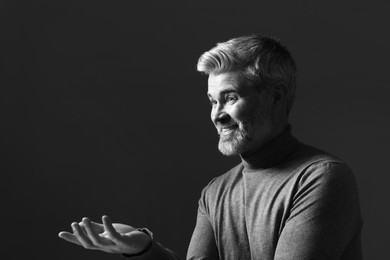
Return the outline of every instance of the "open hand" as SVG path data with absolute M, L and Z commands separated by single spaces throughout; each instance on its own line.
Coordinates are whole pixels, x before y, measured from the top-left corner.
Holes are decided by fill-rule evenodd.
M 71 225 L 74 233 L 63 231 L 58 234 L 60 238 L 72 243 L 82 246 L 87 249 L 98 250 L 110 253 L 132 254 L 136 254 L 144 250 L 153 240 L 147 235 L 128 225 L 116 223 L 112 224 L 108 216 L 103 216 L 102 219 L 103 224 L 90 221 L 88 218 L 83 218 L 80 223 L 73 222 Z

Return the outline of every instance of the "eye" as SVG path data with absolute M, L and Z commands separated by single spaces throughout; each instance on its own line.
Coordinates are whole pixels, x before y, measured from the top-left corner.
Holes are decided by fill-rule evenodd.
M 210 99 L 209 102 L 211 106 L 213 106 L 217 104 L 217 101 L 212 99 Z
M 232 103 L 233 103 L 237 101 L 237 97 L 233 96 L 234 95 L 230 95 L 226 97 L 226 101 Z

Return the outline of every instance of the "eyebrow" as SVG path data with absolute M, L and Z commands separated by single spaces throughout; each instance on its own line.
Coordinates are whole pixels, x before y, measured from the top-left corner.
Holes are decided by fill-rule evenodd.
M 238 93 L 238 91 L 234 89 L 226 89 L 222 91 L 218 94 L 223 95 L 225 95 L 231 93 Z M 211 94 L 209 93 L 207 93 L 208 97 L 211 97 Z

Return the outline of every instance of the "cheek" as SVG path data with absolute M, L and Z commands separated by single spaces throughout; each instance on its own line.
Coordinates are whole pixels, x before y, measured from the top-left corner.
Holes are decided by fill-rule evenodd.
M 254 108 L 251 107 L 246 104 L 242 104 L 242 103 L 240 104 L 236 104 L 232 106 L 228 113 L 229 113 L 230 116 L 237 121 L 241 121 L 246 118 L 251 114 L 254 112 Z

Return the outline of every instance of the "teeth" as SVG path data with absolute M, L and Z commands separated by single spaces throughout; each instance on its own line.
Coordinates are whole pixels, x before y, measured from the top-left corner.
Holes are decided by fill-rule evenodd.
M 230 127 L 228 128 L 223 128 L 221 129 L 221 133 L 220 134 L 224 135 L 229 134 L 235 130 L 235 127 Z

